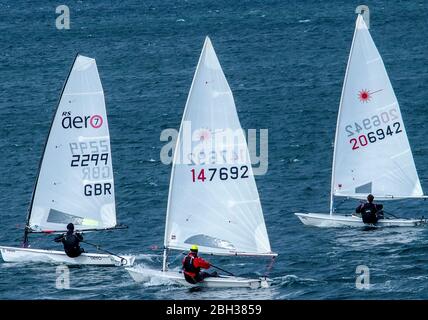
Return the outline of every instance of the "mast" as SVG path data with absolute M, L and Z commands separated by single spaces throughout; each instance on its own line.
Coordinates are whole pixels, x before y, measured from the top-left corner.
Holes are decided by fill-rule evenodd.
M 349 67 L 353 52 L 354 47 L 354 43 L 358 28 L 358 19 L 363 17 L 359 14 L 358 14 L 354 33 L 350 51 L 347 64 L 344 80 L 343 88 L 342 89 L 340 101 L 338 114 L 336 126 L 333 155 L 332 168 L 331 184 L 330 203 L 330 215 L 332 215 L 334 210 L 334 178 L 335 168 L 336 152 L 338 133 L 339 126 L 341 115 L 342 105 L 346 86 L 348 77 L 348 73 Z
M 175 169 L 174 165 L 178 156 L 178 152 L 181 140 L 180 141 L 180 136 L 182 132 L 183 123 L 185 119 L 190 98 L 191 94 L 188 94 L 182 118 L 176 143 L 174 152 L 171 172 L 168 198 L 166 219 L 165 222 L 164 245 L 163 260 L 163 266 L 162 271 L 166 271 L 167 263 L 168 248 L 167 244 L 168 240 L 167 238 L 168 234 L 167 233 L 167 227 L 169 215 L 171 199 L 173 181 Z M 194 74 L 189 92 L 192 92 L 197 73 L 206 45 L 207 41 L 209 41 L 208 35 L 205 39 L 204 45 L 199 58 L 195 73 Z
M 162 272 L 166 272 L 167 270 L 167 262 L 168 254 L 168 250 L 165 246 L 163 253 L 163 257 Z
M 51 123 L 48 134 L 46 138 L 41 159 L 40 160 L 36 180 L 33 189 L 31 201 L 29 207 L 27 214 L 26 222 L 24 230 L 23 247 L 28 247 L 28 235 L 30 232 L 29 222 L 31 217 L 32 209 L 36 190 L 44 157 L 45 156 L 46 148 L 49 138 L 58 109 L 65 89 L 67 83 L 76 60 L 80 53 L 77 53 L 74 59 L 65 81 L 62 88 L 61 92 Z

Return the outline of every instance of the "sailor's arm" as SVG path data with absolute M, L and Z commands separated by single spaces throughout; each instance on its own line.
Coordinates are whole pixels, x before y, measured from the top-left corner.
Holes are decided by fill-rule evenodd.
M 211 265 L 210 264 L 210 263 L 199 257 L 194 259 L 194 265 L 197 269 L 199 267 L 205 269 L 209 269 Z
M 59 235 L 56 237 L 54 239 L 55 242 L 61 242 L 63 240 L 64 236 L 62 233 L 61 235 Z

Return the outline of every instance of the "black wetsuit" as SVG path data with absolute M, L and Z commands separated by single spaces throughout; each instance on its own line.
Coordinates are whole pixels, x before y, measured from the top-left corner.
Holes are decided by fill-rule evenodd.
M 378 204 L 370 203 L 367 202 L 358 206 L 356 209 L 356 213 L 361 213 L 362 218 L 364 223 L 372 224 L 376 224 L 377 223 L 379 219 L 383 218 L 383 214 L 382 212 L 383 206 L 382 204 Z
M 67 233 L 59 236 L 54 239 L 55 242 L 62 242 L 64 246 L 64 250 L 67 255 L 68 256 L 72 258 L 78 257 L 83 252 L 84 252 L 83 248 L 81 248 L 79 243 L 83 240 L 83 236 L 81 234 L 68 231 Z

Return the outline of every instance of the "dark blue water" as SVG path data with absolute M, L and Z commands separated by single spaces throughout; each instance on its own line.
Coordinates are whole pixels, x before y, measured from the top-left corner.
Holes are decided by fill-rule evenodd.
M 55 266 L 47 265 L 0 264 L 0 299 L 7 299 L 298 299 L 428 299 L 428 232 L 425 228 L 377 230 L 373 231 L 305 228 L 292 213 L 296 211 L 328 212 L 333 138 L 342 84 L 356 17 L 354 11 L 359 2 L 345 1 L 238 1 L 122 1 L 67 1 L 71 11 L 71 30 L 56 30 L 55 23 L 57 1 L 1 1 L 0 6 L 0 244 L 19 245 L 43 146 L 62 85 L 76 52 L 96 58 L 106 96 L 113 153 L 118 217 L 121 222 L 130 226 L 129 230 L 88 235 L 88 239 L 116 252 L 137 254 L 139 263 L 158 268 L 161 261 L 160 251 L 150 250 L 153 245 L 162 246 L 170 171 L 170 167 L 160 162 L 160 132 L 166 128 L 178 128 L 194 71 L 205 36 L 210 35 L 234 95 L 242 126 L 246 128 L 269 129 L 269 169 L 266 175 L 256 177 L 272 247 L 279 255 L 269 275 L 275 281 L 269 290 L 204 290 L 190 293 L 187 289 L 156 283 L 136 284 L 122 268 L 71 267 L 71 290 L 57 290 Z M 428 190 L 428 151 L 426 126 L 428 94 L 428 4 L 424 1 L 370 1 L 372 35 L 382 55 L 398 98 L 423 188 Z M 268 260 L 216 258 L 216 263 L 241 275 L 252 276 L 264 274 Z M 404 216 L 426 215 L 427 203 L 422 201 L 402 201 L 387 204 L 387 208 Z M 357 265 L 369 266 L 371 287 L 367 290 L 355 289 Z M 33 247 L 52 246 L 46 237 L 32 237 Z M 340 209 L 353 208 L 356 202 L 348 201 Z

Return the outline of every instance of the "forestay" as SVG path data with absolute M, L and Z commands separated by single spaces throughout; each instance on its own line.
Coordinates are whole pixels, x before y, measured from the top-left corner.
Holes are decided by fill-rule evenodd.
M 355 32 L 343 88 L 336 131 L 335 150 L 333 164 L 332 191 L 334 196 L 343 196 L 361 198 L 371 192 L 376 198 L 407 197 L 418 197 L 424 195 L 420 183 L 398 103 L 386 71 L 383 62 L 361 15 L 358 15 Z
M 207 37 L 198 63 L 186 105 L 174 156 L 168 202 L 165 236 L 165 247 L 182 250 L 189 249 L 191 244 L 198 244 L 200 252 L 222 255 L 240 254 L 249 255 L 272 255 L 271 250 L 258 193 L 254 178 L 245 137 L 239 121 L 232 94 L 209 38 Z
M 52 123 L 49 136 L 45 148 L 31 204 L 28 224 L 32 231 L 65 230 L 68 223 L 72 222 L 78 230 L 110 228 L 116 226 L 116 215 L 110 139 L 103 90 L 100 80 L 95 60 L 80 55 L 76 58 L 64 87 L 57 110 Z

